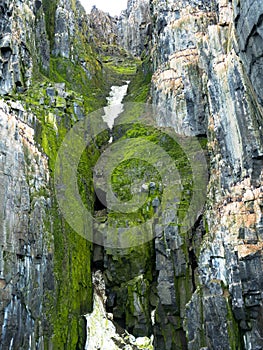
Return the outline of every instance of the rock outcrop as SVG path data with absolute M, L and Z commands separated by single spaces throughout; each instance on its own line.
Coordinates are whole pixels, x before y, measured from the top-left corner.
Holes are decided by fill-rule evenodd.
M 263 30 L 263 20 L 262 15 L 263 9 L 263 5 L 261 1 L 241 1 L 233 1 L 234 19 L 234 24 L 236 29 L 238 44 L 236 48 L 244 66 L 245 70 L 256 93 L 261 106 L 263 104 L 262 93 L 262 78 L 261 80 L 263 65 L 263 60 L 262 58 L 263 54 L 262 50 Z
M 153 350 L 152 339 L 145 337 L 136 338 L 116 324 L 114 324 L 113 315 L 106 312 L 106 305 L 105 284 L 102 272 L 98 270 L 93 274 L 94 299 L 93 312 L 90 314 L 86 315 L 87 323 L 87 340 L 85 348 L 87 350 L 93 350 L 98 348 L 102 350 L 116 350 L 120 349 L 135 350 L 143 349 L 148 350 Z
M 0 194 L 1 198 L 0 215 L 1 228 L 0 233 L 1 246 L 0 267 L 1 272 L 0 283 L 0 296 L 1 302 L 0 306 L 1 348 L 6 349 L 19 349 L 23 343 L 25 348 L 30 348 L 30 344 L 38 343 L 40 348 L 44 346 L 43 336 L 51 336 L 52 332 L 49 325 L 49 319 L 46 307 L 46 302 L 49 294 L 54 292 L 53 236 L 45 229 L 45 222 L 48 218 L 46 212 L 50 205 L 49 180 L 50 176 L 47 157 L 38 150 L 34 141 L 34 130 L 32 126 L 35 122 L 35 116 L 31 113 L 27 113 L 21 103 L 17 102 L 6 103 L 1 102 L 0 112 L 1 126 L 1 166 L 0 175 L 1 181 Z
M 1 349 L 28 349 L 63 348 L 74 349 L 78 346 L 83 347 L 85 343 L 85 321 L 82 315 L 92 308 L 91 264 L 91 244 L 79 237 L 67 226 L 58 210 L 54 194 L 53 174 L 56 152 L 65 132 L 73 122 L 84 117 L 86 105 L 80 93 L 85 94 L 81 83 L 89 89 L 93 89 L 84 82 L 94 82 L 95 73 L 100 74 L 101 68 L 95 58 L 92 47 L 83 43 L 88 20 L 82 7 L 78 6 L 74 9 L 73 2 L 37 1 L 6 1 L 1 3 L 1 37 L 0 46 L 1 56 L 0 63 L 1 67 L 0 92 L 5 98 L 1 100 L 0 113 L 0 132 L 1 136 L 0 149 L 1 178 L 0 193 L 1 200 L 0 211 L 0 306 Z M 63 17 L 73 19 L 65 24 L 60 22 Z M 89 103 L 88 110 L 92 109 L 92 103 Z
M 127 6 L 127 10 L 123 11 L 118 20 L 118 42 L 128 51 L 135 56 L 140 57 L 144 50 L 151 32 L 150 5 L 149 0 L 129 0 Z
M 89 15 L 90 22 L 90 26 L 93 30 L 93 31 L 96 36 L 96 42 L 98 46 L 107 45 L 117 45 L 118 31 L 117 23 L 119 18 L 115 17 L 114 18 L 107 13 L 104 12 L 98 9 L 94 6 L 91 11 Z
M 159 274 L 157 287 L 162 311 L 158 310 L 160 322 L 157 333 L 156 348 L 177 349 L 181 348 L 198 349 L 205 347 L 211 349 L 225 349 L 244 348 L 258 349 L 262 347 L 262 276 L 259 272 L 262 268 L 262 174 L 263 167 L 262 156 L 262 109 L 261 88 L 262 80 L 259 73 L 262 68 L 261 57 L 261 40 L 260 33 L 262 14 L 259 3 L 218 1 L 216 7 L 212 7 L 213 2 L 191 1 L 177 2 L 169 1 L 161 2 L 152 2 L 151 15 L 156 19 L 153 25 L 153 35 L 150 47 L 154 70 L 151 92 L 153 103 L 173 113 L 173 119 L 162 120 L 162 125 L 171 126 L 179 133 L 191 135 L 207 135 L 210 167 L 210 176 L 206 209 L 197 226 L 185 241 L 188 246 L 187 256 L 183 248 L 172 246 L 175 233 L 163 232 L 169 251 L 174 251 L 179 258 L 168 258 L 164 265 L 170 272 L 182 264 L 181 277 L 175 272 L 169 277 L 179 282 L 170 284 L 168 308 L 165 303 L 162 284 L 162 279 Z M 171 333 L 168 329 L 180 329 L 180 321 L 175 321 L 177 316 L 184 320 L 185 335 L 177 335 L 172 342 L 166 340 Z M 159 244 L 156 240 L 157 268 L 159 259 Z M 168 318 L 173 307 L 175 319 Z M 180 279 L 188 281 L 189 285 L 181 285 Z M 194 280 L 190 281 L 189 273 L 194 275 Z M 181 346 L 177 343 L 181 337 Z M 163 326 L 164 318 L 167 324 Z
M 43 11 L 41 1 L 34 1 L 28 0 L 24 2 L 18 1 L 6 1 L 1 4 L 1 18 L 0 22 L 1 30 L 1 40 L 0 44 L 1 50 L 0 70 L 1 68 L 0 89 L 1 95 L 9 93 L 15 89 L 21 91 L 29 86 L 31 82 L 33 66 L 33 56 L 39 63 L 45 71 L 49 66 L 49 42 L 47 38 L 46 29 L 44 23 Z

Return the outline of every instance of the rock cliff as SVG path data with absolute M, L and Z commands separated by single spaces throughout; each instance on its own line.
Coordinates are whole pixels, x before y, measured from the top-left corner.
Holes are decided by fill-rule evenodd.
M 262 84 L 263 5 L 261 0 L 181 0 L 129 0 L 125 11 L 116 19 L 95 8 L 87 16 L 78 1 L 73 0 L 4 1 L 0 5 L 0 136 L 0 307 L 1 349 L 84 349 L 85 344 L 98 344 L 96 329 L 86 329 L 84 315 L 89 314 L 93 325 L 109 324 L 105 337 L 117 348 L 151 348 L 150 337 L 156 350 L 191 349 L 245 349 L 258 350 L 263 348 L 263 256 L 263 109 Z M 122 250 L 94 245 L 75 233 L 63 218 L 54 193 L 54 169 L 57 152 L 67 131 L 87 114 L 105 105 L 111 85 L 121 85 L 124 80 L 131 80 L 126 101 L 150 102 L 164 111 L 158 130 L 146 129 L 136 124 L 113 130 L 113 140 L 143 137 L 179 157 L 178 164 L 183 175 L 183 196 L 172 209 L 173 222 L 162 231 L 152 228 L 155 239 L 140 246 Z M 92 180 L 92 169 L 110 140 L 107 132 L 100 135 L 83 153 L 78 170 L 78 182 L 80 195 L 87 208 L 98 218 L 100 229 L 124 220 L 126 227 L 145 220 L 158 206 L 162 191 L 157 174 L 148 166 L 149 175 L 143 189 L 150 193 L 149 202 L 136 213 L 127 216 L 113 213 L 104 206 L 95 195 Z M 196 136 L 202 146 L 208 163 L 209 173 L 205 206 L 195 219 L 195 223 L 186 233 L 181 225 L 175 224 L 189 204 L 193 190 L 186 159 L 175 143 L 161 133 L 162 128 L 171 128 L 181 135 Z M 131 149 L 127 148 L 126 168 L 122 164 L 113 174 L 115 192 L 126 201 L 129 197 L 130 185 L 142 171 L 142 163 L 127 160 Z M 96 275 L 103 292 L 96 284 Z M 145 340 L 140 345 L 135 338 Z
M 180 291 L 175 304 L 178 310 L 174 313 L 184 319 L 183 327 L 186 337 L 181 343 L 182 348 L 197 349 L 204 347 L 211 349 L 224 349 L 245 348 L 258 349 L 262 347 L 262 277 L 259 272 L 262 268 L 262 105 L 260 85 L 262 81 L 259 73 L 262 69 L 261 54 L 262 5 L 257 2 L 240 1 L 236 2 L 226 1 L 209 2 L 201 1 L 151 1 L 151 14 L 154 19 L 150 51 L 154 72 L 152 80 L 151 94 L 153 103 L 173 112 L 173 119 L 163 121 L 163 125 L 172 126 L 180 133 L 191 135 L 206 135 L 208 140 L 210 175 L 206 208 L 198 224 L 187 238 L 188 252 L 195 257 L 193 266 L 190 254 L 183 259 L 194 274 L 193 295 L 182 299 Z M 161 340 L 157 342 L 157 348 L 180 348 L 176 336 L 173 345 L 169 345 L 163 336 L 162 315 L 159 330 Z M 190 277 L 184 272 L 181 277 L 173 276 L 178 280 Z M 168 326 L 170 308 L 165 317 Z M 167 242 L 171 242 L 170 236 L 164 233 Z M 177 322 L 173 329 L 180 328 Z M 177 247 L 175 253 L 181 252 Z M 158 260 L 158 246 L 156 252 Z
M 66 348 L 70 349 L 83 348 L 86 340 L 84 313 L 92 308 L 91 266 L 91 246 L 86 240 L 77 237 L 63 219 L 58 210 L 54 195 L 53 174 L 56 150 L 70 124 L 83 117 L 86 109 L 98 108 L 97 101 L 87 96 L 91 89 L 101 93 L 101 104 L 105 97 L 103 90 L 109 89 L 96 83 L 102 71 L 92 47 L 87 43 L 86 34 L 88 20 L 84 11 L 80 4 L 75 2 L 23 1 L 1 2 L 1 68 L 0 89 L 2 97 L 0 110 L 1 116 L 1 169 L 0 173 L 1 183 L 0 235 L 1 239 L 0 258 L 1 273 L 0 306 L 1 349 L 23 349 Z
M 121 15 L 118 20 L 118 42 L 126 49 L 131 53 L 136 56 L 141 56 L 147 44 L 147 38 L 149 37 L 151 30 L 150 6 L 149 0 L 129 0 L 127 4 L 127 10 L 123 11 Z
M 1 316 L 0 321 L 1 331 L 1 349 L 18 348 L 24 343 L 27 348 L 30 344 L 37 343 L 43 348 L 43 334 L 49 334 L 49 322 L 45 304 L 48 293 L 54 289 L 53 240 L 51 233 L 47 232 L 45 228 L 45 222 L 48 218 L 46 212 L 50 205 L 50 195 L 48 189 L 49 177 L 50 177 L 47 157 L 39 151 L 34 142 L 34 129 L 29 126 L 35 123 L 35 116 L 31 113 L 27 113 L 21 104 L 16 102 L 6 103 L 2 101 L 1 106 L 1 197 L 1 286 L 0 294 L 1 302 Z

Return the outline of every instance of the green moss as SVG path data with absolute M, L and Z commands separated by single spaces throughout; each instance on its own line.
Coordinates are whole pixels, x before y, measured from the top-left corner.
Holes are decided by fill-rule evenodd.
M 229 293 L 227 287 L 222 285 L 223 290 L 224 288 L 227 307 L 227 325 L 230 348 L 233 349 L 240 350 L 244 348 L 241 333 L 239 329 L 238 323 L 236 319 L 234 317 L 231 306 L 231 301 L 229 298 Z
M 207 137 L 203 136 L 204 137 L 198 137 L 198 140 L 202 148 L 202 149 L 207 150 L 207 147 L 208 141 Z
M 97 109 L 106 104 L 106 97 L 108 90 L 101 85 L 102 78 L 99 65 L 96 66 L 93 70 L 97 69 L 95 75 L 91 78 L 79 64 L 74 63 L 67 59 L 59 57 L 51 57 L 50 62 L 50 72 L 49 77 L 52 81 L 61 83 L 65 83 L 68 89 L 73 90 L 78 93 L 82 95 L 87 111 L 90 112 Z
M 107 67 L 112 69 L 115 74 L 120 75 L 126 76 L 128 78 L 131 76 L 135 75 L 137 67 L 136 64 L 135 65 L 133 61 L 130 65 L 129 61 L 128 64 L 120 64 L 116 66 L 115 64 L 109 63 L 108 62 Z
M 139 328 L 136 320 L 138 319 L 138 307 L 139 305 L 140 312 L 146 320 L 146 327 L 148 330 L 148 336 L 151 336 L 151 311 L 150 298 L 151 288 L 153 281 L 154 261 L 152 258 L 154 254 L 154 247 L 152 241 L 145 244 L 135 247 L 123 250 L 111 249 L 107 248 L 105 254 L 106 252 L 109 262 L 106 277 L 107 286 L 116 296 L 116 306 L 113 312 L 115 317 L 125 319 L 125 328 L 136 336 L 145 336 L 146 334 L 142 334 Z
M 50 326 L 54 330 L 49 334 L 54 349 L 83 349 L 85 342 L 85 321 L 83 315 L 91 311 L 92 303 L 91 265 L 92 245 L 76 233 L 63 219 L 57 206 L 54 194 L 53 174 L 58 150 L 66 133 L 73 124 L 77 117 L 74 113 L 73 103 L 77 103 L 85 110 L 87 102 L 75 92 L 67 91 L 67 100 L 61 99 L 54 87 L 55 94 L 54 101 L 46 94 L 47 84 L 43 83 L 35 86 L 28 90 L 26 94 L 19 96 L 26 109 L 30 109 L 37 118 L 35 125 L 35 141 L 41 151 L 47 153 L 51 176 L 49 194 L 47 189 L 31 194 L 32 199 L 43 195 L 47 197 L 51 196 L 52 207 L 48 209 L 46 214 L 48 218 L 45 225 L 46 236 L 48 240 L 47 245 L 51 248 L 54 243 L 54 266 L 55 290 L 47 292 L 45 303 L 45 308 Z M 97 145 L 92 145 L 92 149 L 88 149 L 82 156 L 78 169 L 79 190 L 83 201 L 90 210 L 93 206 L 93 189 L 91 168 L 97 159 L 99 152 Z M 107 133 L 98 137 L 98 143 L 103 144 L 108 137 Z M 27 165 L 30 165 L 29 153 L 25 148 L 25 158 Z M 49 342 L 45 340 L 47 349 Z M 40 103 L 41 99 L 45 103 Z
M 57 218 L 57 211 L 55 207 L 54 216 L 52 218 L 54 227 L 55 261 L 56 292 L 55 299 L 55 305 L 53 310 L 52 319 L 54 326 L 54 333 L 52 341 L 55 349 L 83 349 L 85 342 L 85 333 L 83 332 L 84 320 L 83 315 L 91 311 L 92 305 L 91 263 L 91 244 L 83 238 L 77 235 L 64 221 Z
M 138 219 L 145 216 L 145 219 L 151 218 L 153 214 L 152 203 L 152 199 L 157 198 L 161 199 L 160 196 L 162 190 L 159 187 L 161 180 L 160 176 L 154 167 L 146 162 L 139 159 L 129 159 L 124 161 L 115 168 L 112 174 L 112 188 L 116 195 L 119 200 L 126 202 L 133 198 L 132 189 L 134 180 L 138 181 L 140 179 L 141 182 L 148 185 L 152 182 L 157 184 L 156 188 L 152 190 L 149 190 L 148 195 L 146 202 L 143 207 L 141 207 L 140 211 L 135 213 L 135 218 L 137 215 Z M 121 214 L 118 215 L 122 216 Z
M 74 103 L 82 109 L 84 115 L 105 105 L 111 85 L 122 85 L 124 80 L 131 80 L 125 102 L 146 102 L 149 95 L 151 79 L 150 63 L 146 61 L 141 62 L 129 56 L 124 50 L 108 45 L 100 47 L 102 57 L 99 57 L 92 46 L 87 44 L 85 34 L 88 29 L 83 21 L 83 33 L 77 33 L 73 41 L 73 61 L 60 57 L 51 57 L 49 73 L 45 77 L 36 69 L 33 78 L 34 84 L 25 94 L 20 96 L 27 109 L 30 109 L 37 118 L 35 126 L 35 140 L 39 147 L 48 157 L 50 171 L 52 176 L 58 150 L 66 133 L 79 118 L 74 111 Z M 91 272 L 92 248 L 90 243 L 75 233 L 60 214 L 54 195 L 52 195 L 52 206 L 47 212 L 48 219 L 45 228 L 50 247 L 54 244 L 54 260 L 55 290 L 47 293 L 45 307 L 49 322 L 53 328 L 51 333 L 53 349 L 83 349 L 85 342 L 85 324 L 83 315 L 92 310 L 92 295 Z M 107 271 L 111 277 L 107 281 L 107 286 L 116 292 L 118 310 L 125 319 L 127 328 L 133 330 L 135 335 L 142 336 L 136 324 L 136 294 L 139 299 L 141 311 L 144 315 L 149 333 L 151 332 L 150 306 L 150 294 L 154 271 L 154 254 L 153 241 L 143 245 L 131 248 L 121 252 L 111 249 L 106 249 L 106 255 L 115 262 L 110 265 L 114 271 Z M 109 211 L 106 222 L 113 227 L 130 227 L 139 225 L 154 216 L 153 200 L 157 198 L 162 201 L 161 175 L 147 162 L 132 157 L 133 149 L 127 148 L 125 159 L 114 171 L 111 178 L 114 191 L 121 201 L 125 202 L 133 198 L 133 182 L 139 178 L 148 186 L 152 181 L 157 185 L 148 191 L 145 203 L 134 213 L 124 214 Z M 127 139 L 136 139 L 138 147 L 144 152 L 143 139 L 161 147 L 173 159 L 180 174 L 183 189 L 177 209 L 178 219 L 182 221 L 189 207 L 192 193 L 192 174 L 188 160 L 179 144 L 160 129 L 148 128 L 137 123 L 120 128 L 116 127 L 114 131 L 116 138 Z M 78 184 L 80 195 L 87 208 L 93 212 L 94 206 L 94 192 L 92 175 L 92 169 L 109 137 L 108 131 L 99 135 L 94 142 L 82 154 L 78 168 Z M 43 5 L 51 47 L 54 47 L 55 13 L 57 1 L 44 0 Z M 175 278 L 175 287 L 178 304 L 185 304 L 191 296 L 189 282 L 191 278 L 188 269 L 185 278 Z M 182 328 L 178 314 L 178 325 L 176 329 L 169 324 L 163 334 L 164 338 L 172 337 L 172 344 L 176 345 Z M 54 87 L 54 83 L 66 83 L 67 98 L 61 97 L 56 89 L 54 98 L 49 97 L 45 89 Z M 160 156 L 157 148 L 156 153 L 152 155 L 152 161 L 158 161 Z M 183 248 L 186 257 L 188 253 L 186 236 Z M 54 193 L 53 177 L 51 177 L 50 192 Z M 48 195 L 44 190 L 31 196 Z M 49 340 L 45 338 L 45 349 L 50 348 Z M 206 141 L 202 140 L 201 143 L 204 148 Z M 26 153 L 26 163 L 30 163 Z M 181 295 L 183 289 L 186 295 Z
M 146 221 L 151 217 L 153 213 L 152 200 L 158 197 L 161 202 L 162 198 L 162 188 L 160 175 L 158 175 L 158 169 L 154 169 L 150 163 L 133 158 L 134 150 L 134 143 L 126 144 L 124 161 L 115 169 L 112 175 L 112 184 L 113 188 L 121 200 L 127 201 L 132 198 L 131 190 L 134 181 L 138 181 L 138 177 L 147 183 L 153 182 L 157 184 L 154 190 L 149 192 L 148 197 L 143 206 L 134 214 L 109 213 L 109 218 L 113 218 L 115 226 L 118 226 L 118 221 L 122 226 L 126 219 L 134 224 Z M 157 145 L 155 153 L 151 153 L 151 164 L 158 164 L 160 157 L 159 146 L 172 158 L 180 174 L 180 178 L 183 188 L 178 208 L 178 213 L 179 223 L 182 222 L 190 203 L 192 192 L 192 173 L 188 158 L 178 143 L 166 133 L 162 132 L 162 130 L 144 126 L 138 123 L 130 125 L 125 125 L 125 130 L 120 130 L 123 135 L 121 139 L 136 139 L 136 145 L 137 153 L 143 155 L 145 151 L 145 140 Z M 116 135 L 121 134 L 117 126 L 114 130 Z M 171 164 L 166 164 L 167 170 L 167 174 L 169 174 Z M 168 195 L 174 196 L 174 193 L 168 193 Z M 165 168 L 161 170 L 165 173 Z
M 149 69 L 150 65 L 148 61 L 143 61 L 145 62 L 142 62 L 138 65 L 136 74 L 133 79 L 132 79 L 128 89 L 128 93 L 126 97 L 124 98 L 124 102 L 140 102 L 144 103 L 146 102 L 149 95 L 151 81 L 152 75 L 150 68 Z
M 42 5 L 43 3 L 43 8 L 45 16 L 46 27 L 48 36 L 50 41 L 51 46 L 51 50 L 53 48 L 54 44 L 55 24 L 55 14 L 58 2 L 58 0 L 43 0 Z
M 49 71 L 41 73 L 37 64 L 38 59 L 34 58 L 32 85 L 24 94 L 14 96 L 14 100 L 21 100 L 26 110 L 30 110 L 36 117 L 34 126 L 35 132 L 35 141 L 40 151 L 48 155 L 48 163 L 51 176 L 50 187 L 31 194 L 31 200 L 40 196 L 51 197 L 51 205 L 46 211 L 45 233 L 46 245 L 50 251 L 50 255 L 53 259 L 55 285 L 53 290 L 47 290 L 45 297 L 45 308 L 43 317 L 49 325 L 49 330 L 44 339 L 45 349 L 83 349 L 85 342 L 85 323 L 83 315 L 91 311 L 92 307 L 92 292 L 91 273 L 92 245 L 76 233 L 63 218 L 56 202 L 53 178 L 54 169 L 58 150 L 67 132 L 78 119 L 73 105 L 78 105 L 84 115 L 105 105 L 111 85 L 122 85 L 123 81 L 135 79 L 132 84 L 132 89 L 140 88 L 137 100 L 144 100 L 149 90 L 150 75 L 137 76 L 142 72 L 141 68 L 136 72 L 139 61 L 129 56 L 123 49 L 104 47 L 104 52 L 114 50 L 116 55 L 106 55 L 100 59 L 92 46 L 87 43 L 86 34 L 88 30 L 85 20 L 82 24 L 82 30 L 76 31 L 76 35 L 73 39 L 71 57 L 74 57 L 74 62 L 64 58 L 51 56 Z M 92 177 L 92 169 L 109 136 L 107 131 L 99 135 L 93 144 L 85 150 L 80 160 L 78 171 L 78 182 L 80 195 L 87 208 L 92 211 L 94 206 L 94 193 Z M 123 274 L 125 281 L 130 278 L 132 266 L 134 275 L 143 273 L 148 288 L 152 278 L 153 250 L 151 242 L 135 249 L 128 250 L 124 261 L 115 251 L 114 257 L 118 263 L 118 270 Z M 55 13 L 58 1 L 42 0 L 51 52 L 54 46 L 55 20 Z M 67 97 L 62 97 L 54 86 L 55 83 L 65 83 Z M 25 149 L 25 157 L 26 165 L 30 167 L 30 161 L 27 149 Z M 55 92 L 54 97 L 50 97 L 47 93 L 47 88 L 52 88 Z M 145 299 L 147 314 L 149 319 L 148 295 Z M 127 322 L 130 326 L 129 319 L 132 309 L 127 315 Z M 147 216 L 147 212 L 142 212 L 141 219 Z M 137 213 L 130 221 L 137 221 Z M 129 191 L 128 187 L 123 195 L 127 195 Z M 141 89 L 140 85 L 142 82 L 146 84 Z M 73 6 L 75 13 L 77 8 Z M 129 264 L 124 263 L 129 260 Z

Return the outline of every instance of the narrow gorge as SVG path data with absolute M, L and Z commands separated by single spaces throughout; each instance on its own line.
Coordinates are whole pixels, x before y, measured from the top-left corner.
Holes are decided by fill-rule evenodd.
M 263 349 L 263 35 L 263 0 L 127 0 L 127 10 L 114 17 L 94 7 L 88 15 L 78 0 L 0 0 L 0 331 L 0 349 L 7 350 L 119 350 L 147 349 L 152 350 L 258 350 Z M 85 139 L 85 148 L 81 150 L 81 138 Z M 78 191 L 67 195 L 75 185 Z

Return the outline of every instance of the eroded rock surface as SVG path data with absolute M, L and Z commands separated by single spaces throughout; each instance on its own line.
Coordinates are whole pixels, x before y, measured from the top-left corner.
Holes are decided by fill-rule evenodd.
M 118 42 L 126 49 L 132 54 L 139 57 L 142 53 L 147 45 L 147 41 L 151 32 L 151 27 L 150 10 L 149 6 L 150 4 L 149 0 L 129 0 L 127 4 L 127 10 L 123 11 L 121 15 L 118 20 Z
M 19 91 L 29 86 L 31 82 L 33 65 L 33 55 L 44 70 L 48 69 L 50 52 L 49 51 L 49 43 L 44 23 L 43 10 L 41 1 L 34 1 L 28 0 L 26 1 L 6 1 L 1 3 L 0 25 L 1 31 L 1 36 L 0 43 L 1 51 L 0 68 L 1 72 L 0 85 L 0 91 L 1 95 L 9 93 L 16 88 Z
M 181 338 L 181 348 L 197 349 L 204 347 L 211 349 L 223 349 L 244 348 L 259 349 L 262 345 L 262 277 L 259 272 L 262 268 L 262 140 L 262 122 L 261 95 L 259 89 L 261 78 L 256 79 L 252 72 L 260 71 L 260 32 L 262 12 L 258 3 L 243 1 L 234 4 L 234 10 L 230 1 L 218 1 L 216 10 L 210 3 L 189 1 L 181 2 L 165 2 L 152 2 L 151 12 L 158 19 L 153 27 L 153 35 L 150 47 L 154 70 L 152 82 L 152 95 L 153 103 L 172 112 L 174 116 L 168 120 L 162 119 L 162 125 L 172 126 L 179 133 L 191 135 L 207 134 L 210 163 L 210 181 L 208 187 L 208 200 L 203 218 L 187 239 L 181 240 L 182 248 L 177 249 L 177 259 L 170 258 L 163 264 L 168 271 L 177 270 L 181 264 L 181 274 L 190 285 L 178 286 L 178 273 L 173 273 L 170 279 L 176 278 L 175 286 L 165 276 L 167 288 L 163 288 L 163 274 L 161 269 L 158 278 L 160 304 L 165 311 L 167 299 L 170 305 L 160 319 L 166 317 L 172 328 L 177 328 L 167 316 L 174 307 L 174 314 L 184 319 L 184 329 L 186 333 L 186 340 Z M 180 348 L 178 343 L 168 344 L 159 329 L 156 346 L 171 349 Z M 168 250 L 172 249 L 174 240 L 168 236 Z M 157 240 L 156 252 L 157 266 L 159 261 L 159 244 Z M 189 275 L 194 272 L 194 278 L 191 283 Z M 184 248 L 184 243 L 188 244 L 188 254 Z M 235 17 L 236 27 L 232 24 Z M 162 251 L 161 260 L 165 260 Z M 246 16 L 247 11 L 252 15 Z
M 0 112 L 1 138 L 0 148 L 1 160 L 0 176 L 1 180 L 0 193 L 1 198 L 0 211 L 1 228 L 0 233 L 1 246 L 0 259 L 1 272 L 0 283 L 0 294 L 1 302 L 0 310 L 1 344 L 3 349 L 7 348 L 18 349 L 23 343 L 25 347 L 30 348 L 30 344 L 38 343 L 40 347 L 44 346 L 42 337 L 44 333 L 51 335 L 48 318 L 45 312 L 45 302 L 49 292 L 53 293 L 54 287 L 53 262 L 53 236 L 45 229 L 45 222 L 48 218 L 46 212 L 50 206 L 49 187 L 49 173 L 47 157 L 38 150 L 34 141 L 34 129 L 28 125 L 33 124 L 35 119 L 34 115 L 26 112 L 20 103 L 13 102 L 9 104 L 1 102 Z

